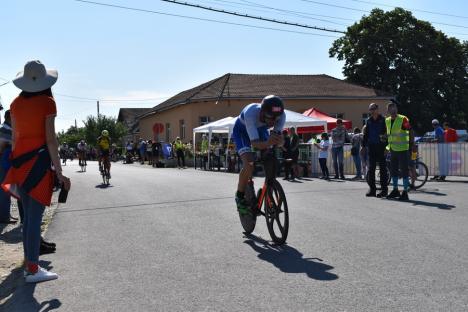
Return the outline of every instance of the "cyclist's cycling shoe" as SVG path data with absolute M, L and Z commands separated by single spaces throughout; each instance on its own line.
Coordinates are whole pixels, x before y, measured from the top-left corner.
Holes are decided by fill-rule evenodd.
M 251 213 L 250 209 L 246 200 L 244 199 L 246 198 L 241 198 L 237 196 L 235 198 L 237 209 L 240 215 L 250 215 Z
M 400 192 L 397 190 L 396 189 L 392 190 L 392 191 L 389 195 L 388 194 L 386 198 L 389 199 L 395 199 L 400 197 Z
M 374 189 L 369 189 L 367 193 L 366 192 L 366 197 L 376 197 L 376 190 Z
M 401 194 L 401 196 L 399 198 L 400 201 L 407 201 L 409 200 L 408 193 L 407 191 L 403 191 Z

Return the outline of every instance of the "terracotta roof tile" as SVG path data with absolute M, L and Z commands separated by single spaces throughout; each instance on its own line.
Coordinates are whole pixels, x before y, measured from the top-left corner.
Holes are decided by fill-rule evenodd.
M 268 75 L 252 74 L 227 74 L 180 93 L 161 103 L 142 115 L 142 117 L 180 105 L 195 101 L 221 98 L 223 99 L 256 98 L 260 99 L 269 94 L 274 94 L 286 98 L 362 98 L 391 97 L 388 93 L 370 88 L 357 85 L 326 75 L 290 75 L 272 74 Z

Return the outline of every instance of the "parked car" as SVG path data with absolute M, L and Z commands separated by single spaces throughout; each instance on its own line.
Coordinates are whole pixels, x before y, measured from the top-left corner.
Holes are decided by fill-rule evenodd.
M 421 137 L 416 137 L 415 139 L 416 143 L 433 142 L 434 142 L 435 138 L 435 132 L 433 131 L 429 132 L 427 132 Z M 456 130 L 458 137 L 458 142 L 468 142 L 468 134 L 467 130 Z

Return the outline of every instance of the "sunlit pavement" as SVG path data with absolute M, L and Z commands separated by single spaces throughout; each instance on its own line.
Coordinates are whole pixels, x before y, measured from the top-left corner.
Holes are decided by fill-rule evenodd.
M 237 176 L 233 174 L 185 169 L 154 169 L 149 166 L 113 164 L 111 186 L 102 187 L 96 163 L 90 163 L 86 173 L 78 173 L 79 168 L 75 160 L 65 166 L 65 173 L 72 178 L 72 187 L 67 204 L 59 207 L 47 234 L 48 239 L 57 243 L 57 253 L 42 257 L 44 265 L 61 275 L 58 280 L 36 285 L 21 285 L 4 306 L 3 311 L 112 311 L 468 311 L 468 210 L 467 179 L 458 179 L 454 182 L 430 182 L 420 192 L 410 193 L 410 202 L 391 201 L 365 197 L 366 184 L 362 182 L 328 182 L 316 179 L 302 180 L 296 183 L 281 181 L 287 195 L 290 213 L 290 231 L 287 245 L 280 247 L 271 245 L 264 220 L 259 219 L 253 236 L 243 236 L 234 203 Z M 261 185 L 262 178 L 255 178 L 257 185 Z

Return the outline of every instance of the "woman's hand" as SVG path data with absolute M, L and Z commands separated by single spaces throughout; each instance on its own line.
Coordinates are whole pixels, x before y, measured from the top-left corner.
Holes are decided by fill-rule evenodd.
M 64 176 L 60 173 L 58 173 L 57 176 L 58 179 L 62 184 L 65 190 L 69 191 L 71 187 L 71 182 L 69 178 L 65 176 Z

